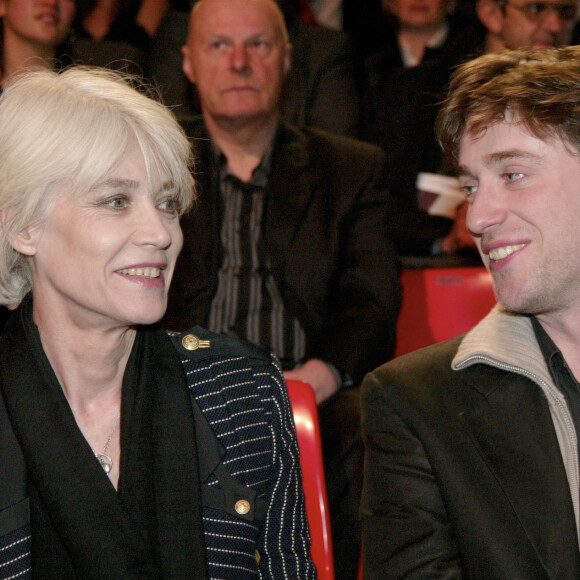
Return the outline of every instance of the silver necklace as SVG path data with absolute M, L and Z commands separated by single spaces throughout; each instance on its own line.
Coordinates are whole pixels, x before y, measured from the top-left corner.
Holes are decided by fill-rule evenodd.
M 93 450 L 94 455 L 98 460 L 105 473 L 108 474 L 110 473 L 113 467 L 113 462 L 112 458 L 108 454 L 108 450 L 112 440 L 113 435 L 116 429 L 119 424 L 120 419 L 118 418 L 115 423 L 111 432 L 108 438 L 101 454 L 99 454 Z

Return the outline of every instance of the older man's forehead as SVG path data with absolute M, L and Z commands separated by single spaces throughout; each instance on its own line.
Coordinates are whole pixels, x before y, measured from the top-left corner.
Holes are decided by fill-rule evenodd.
M 287 35 L 285 23 L 282 13 L 276 3 L 271 0 L 201 0 L 193 8 L 190 27 L 196 27 L 196 32 L 206 35 L 213 34 L 228 34 L 234 31 L 242 32 L 246 26 L 248 34 L 264 33 L 269 34 L 277 38 L 287 39 Z M 255 19 L 249 19 L 253 14 Z

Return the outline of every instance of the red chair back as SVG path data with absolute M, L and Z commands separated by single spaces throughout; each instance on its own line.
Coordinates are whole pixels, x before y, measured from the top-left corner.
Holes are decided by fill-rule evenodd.
M 299 447 L 307 516 L 312 540 L 311 555 L 317 570 L 319 580 L 334 580 L 334 568 L 331 532 L 323 464 L 321 439 L 317 408 L 314 393 L 310 385 L 301 381 L 287 380 L 287 386 L 293 413 Z
M 428 345 L 456 336 L 469 330 L 486 315 L 496 302 L 492 286 L 491 276 L 484 266 L 475 267 L 406 269 L 401 272 L 402 304 L 397 323 L 397 343 L 394 356 L 399 356 Z

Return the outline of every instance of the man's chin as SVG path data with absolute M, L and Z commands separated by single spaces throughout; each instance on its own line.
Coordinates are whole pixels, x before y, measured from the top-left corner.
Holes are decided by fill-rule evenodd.
M 556 42 L 552 40 L 548 41 L 549 40 L 545 40 L 543 41 L 537 41 L 533 43 L 532 48 L 533 50 L 537 50 L 539 51 L 553 48 L 557 46 Z
M 224 124 L 230 125 L 232 126 L 243 125 L 249 122 L 254 122 L 272 117 L 276 115 L 276 112 L 269 111 L 265 111 L 261 108 L 254 108 L 256 109 L 249 108 L 244 109 L 224 110 L 222 114 L 214 116 L 215 120 Z

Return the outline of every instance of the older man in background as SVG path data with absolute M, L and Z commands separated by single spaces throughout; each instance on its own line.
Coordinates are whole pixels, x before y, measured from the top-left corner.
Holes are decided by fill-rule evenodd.
M 166 325 L 179 330 L 192 322 L 205 324 L 216 331 L 241 337 L 275 351 L 288 378 L 305 380 L 313 386 L 318 400 L 338 578 L 354 578 L 359 546 L 358 508 L 361 480 L 362 443 L 359 434 L 358 385 L 365 373 L 390 356 L 394 343 L 394 327 L 399 304 L 396 258 L 386 237 L 387 197 L 383 184 L 385 169 L 382 152 L 376 147 L 312 129 L 300 130 L 280 120 L 278 101 L 283 81 L 290 66 L 291 50 L 281 10 L 273 0 L 201 0 L 192 11 L 188 42 L 184 50 L 184 72 L 199 91 L 203 115 L 185 127 L 197 146 L 200 197 L 198 207 L 183 219 L 185 247 L 177 270 Z

